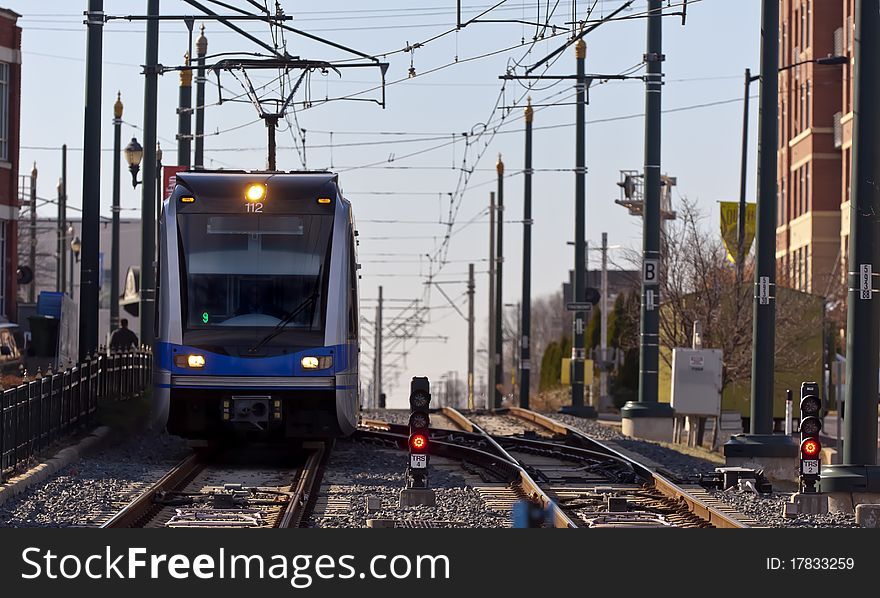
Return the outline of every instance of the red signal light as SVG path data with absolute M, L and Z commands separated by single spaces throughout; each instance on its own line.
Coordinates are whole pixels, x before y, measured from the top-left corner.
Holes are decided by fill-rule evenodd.
M 411 448 L 416 451 L 423 451 L 427 449 L 428 440 L 426 436 L 422 434 L 415 434 L 411 436 L 410 441 Z
M 821 450 L 821 446 L 818 440 L 814 439 L 808 439 L 803 442 L 801 447 L 802 453 L 805 458 L 816 458 L 819 454 Z

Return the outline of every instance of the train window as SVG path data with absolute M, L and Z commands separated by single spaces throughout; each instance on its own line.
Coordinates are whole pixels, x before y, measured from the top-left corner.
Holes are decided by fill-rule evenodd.
M 183 296 L 186 327 L 190 329 L 214 329 L 218 327 L 244 327 L 248 328 L 273 327 L 294 311 L 286 330 L 321 330 L 323 326 L 323 307 L 327 281 L 326 259 L 329 255 L 333 215 L 256 215 L 246 216 L 190 213 L 178 215 L 182 251 L 185 263 L 183 286 L 186 290 Z

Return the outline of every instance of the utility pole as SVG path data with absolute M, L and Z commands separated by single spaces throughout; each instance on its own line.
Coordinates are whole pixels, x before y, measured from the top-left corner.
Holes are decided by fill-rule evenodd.
M 660 272 L 661 246 L 661 130 L 662 62 L 666 59 L 662 52 L 662 0 L 648 0 L 646 61 L 645 140 L 642 283 L 641 312 L 640 380 L 638 401 L 627 403 L 621 411 L 623 418 L 622 430 L 624 434 L 655 440 L 672 440 L 673 411 L 668 403 L 658 403 Z
M 495 272 L 497 259 L 495 245 L 496 225 L 495 227 L 496 210 L 495 193 L 490 191 L 489 224 L 489 242 L 490 246 L 489 257 L 489 320 L 487 361 L 488 365 L 486 404 L 487 409 L 493 409 L 495 402 L 495 394 L 493 389 L 496 365 L 495 360 L 496 349 L 495 322 L 497 316 L 495 304 L 496 286 L 496 276 Z
M 474 297 L 475 291 L 474 264 L 470 263 L 468 269 L 468 285 L 467 289 L 468 299 L 468 346 L 467 375 L 467 405 L 469 410 L 475 409 L 474 398 L 474 353 L 475 349 L 474 344 Z
M 525 127 L 525 159 L 524 182 L 523 250 L 523 266 L 521 307 L 522 333 L 519 338 L 520 344 L 520 376 L 519 403 L 522 408 L 529 408 L 530 362 L 530 296 L 531 274 L 531 239 L 532 217 L 532 142 L 533 112 L 530 96 L 524 113 Z
M 79 360 L 83 361 L 98 347 L 98 302 L 100 217 L 101 123 L 102 56 L 104 14 L 103 9 L 103 0 L 89 0 L 87 19 L 87 54 L 85 108 L 84 121 L 82 219 L 81 225 L 82 255 L 80 264 L 79 327 Z M 158 6 L 158 0 L 153 0 Z
M 36 163 L 34 162 L 30 178 L 30 223 L 29 246 L 29 266 L 33 275 L 33 280 L 29 287 L 28 293 L 29 303 L 34 304 L 36 301 L 36 295 L 37 277 L 36 273 L 37 217 L 36 209 L 37 195 L 37 177 L 38 173 Z
M 763 459 L 794 458 L 798 453 L 798 445 L 789 435 L 773 435 L 774 372 L 775 368 L 775 328 L 777 185 L 777 155 L 779 43 L 778 39 L 779 5 L 778 0 L 763 0 L 762 5 L 758 149 L 755 267 L 753 317 L 750 433 L 734 437 L 724 445 L 724 453 L 730 464 L 730 459 L 744 459 L 758 463 Z
M 746 67 L 744 80 L 743 119 L 740 184 L 740 191 L 738 217 L 737 246 L 736 281 L 737 293 L 741 292 L 744 273 L 745 247 L 746 194 L 747 178 L 748 148 L 749 115 L 750 107 L 750 84 L 761 77 L 751 75 L 750 69 Z
M 184 68 L 180 73 L 177 148 L 177 165 L 188 169 L 191 165 L 192 113 L 192 80 L 193 76 L 191 68 Z M 184 56 L 184 63 L 186 67 L 190 67 L 190 56 L 188 52 Z
M 120 266 L 119 262 L 120 248 L 120 176 L 121 148 L 121 128 L 123 112 L 123 105 L 120 92 L 114 105 L 114 116 L 113 123 L 114 129 L 113 166 L 112 213 L 111 281 L 110 288 L 110 328 L 111 332 L 119 328 L 119 284 Z
M 62 144 L 62 172 L 59 184 L 58 195 L 57 251 L 58 252 L 57 265 L 58 263 L 56 289 L 58 292 L 67 293 L 66 276 L 66 260 L 68 248 L 66 241 L 66 228 L 67 172 L 67 144 Z
M 203 23 L 200 28 L 200 35 L 196 42 L 197 61 L 195 123 L 194 164 L 195 169 L 204 169 L 204 120 L 205 86 L 206 81 L 205 72 L 205 58 L 207 54 L 208 45 L 208 41 L 204 33 L 206 29 Z
M 602 232 L 602 239 L 601 294 L 601 307 L 600 318 L 601 326 L 600 333 L 601 337 L 600 342 L 600 378 L 599 405 L 600 409 L 606 407 L 608 394 L 607 381 L 607 370 L 608 352 L 607 341 L 608 295 L 607 260 L 607 254 L 608 250 L 607 239 L 607 232 Z
M 148 18 L 146 28 L 145 81 L 144 104 L 144 149 L 142 183 L 142 228 L 140 302 L 139 307 L 141 344 L 152 347 L 155 336 L 154 328 L 155 316 L 155 276 L 154 272 L 156 217 L 155 205 L 157 173 L 156 145 L 157 141 L 157 90 L 159 27 L 159 0 L 148 0 Z
M 503 316 L 503 225 L 504 217 L 503 194 L 503 184 L 504 166 L 500 153 L 496 164 L 497 180 L 497 212 L 496 225 L 497 229 L 496 238 L 496 267 L 495 271 L 496 277 L 495 292 L 495 354 L 494 403 L 494 408 L 500 408 L 502 400 L 503 376 L 503 332 L 502 328 Z
M 822 492 L 863 493 L 880 493 L 880 468 L 877 464 L 878 370 L 878 354 L 880 346 L 880 306 L 874 280 L 880 267 L 880 241 L 877 228 L 876 215 L 880 207 L 880 193 L 875 182 L 880 156 L 880 119 L 873 111 L 880 93 L 880 82 L 876 75 L 880 65 L 878 54 L 880 50 L 880 16 L 875 2 L 855 0 L 854 71 L 854 123 L 852 143 L 852 178 L 848 270 L 846 381 L 845 413 L 843 420 L 843 453 L 842 464 L 822 468 L 820 486 Z
M 586 294 L 586 241 L 585 237 L 586 225 L 586 175 L 585 106 L 587 102 L 588 79 L 585 74 L 586 44 L 580 37 L 575 44 L 576 64 L 576 103 L 575 194 L 575 216 L 574 245 L 575 249 L 572 297 L 574 302 L 584 304 Z M 568 413 L 582 417 L 595 417 L 595 411 L 590 405 L 584 405 L 585 313 L 582 309 L 573 312 L 571 367 L 571 406 L 562 410 Z
M 375 366 L 374 385 L 376 398 L 375 402 L 378 408 L 386 408 L 382 397 L 382 380 L 383 374 L 382 367 L 382 348 L 383 340 L 382 336 L 383 330 L 383 286 L 378 286 L 378 302 L 376 315 L 375 336 L 376 334 L 375 349 Z

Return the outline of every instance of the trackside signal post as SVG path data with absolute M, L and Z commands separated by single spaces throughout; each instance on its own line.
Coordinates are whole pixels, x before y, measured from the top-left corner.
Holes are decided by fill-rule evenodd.
M 856 493 L 871 493 L 875 498 L 880 494 L 880 467 L 877 463 L 878 369 L 878 354 L 880 350 L 880 300 L 877 277 L 880 270 L 880 240 L 878 234 L 876 214 L 880 208 L 880 188 L 876 186 L 877 164 L 880 159 L 880 120 L 875 109 L 880 92 L 880 78 L 876 77 L 880 64 L 880 18 L 875 1 L 855 0 L 854 71 L 854 121 L 852 147 L 852 175 L 848 271 L 846 373 L 846 407 L 843 419 L 843 452 L 841 464 L 827 467 L 820 482 L 822 492 L 832 492 L 831 508 L 851 511 L 857 502 L 876 502 L 872 500 L 860 500 Z
M 798 464 L 798 476 L 799 492 L 791 496 L 790 502 L 786 503 L 783 515 L 793 517 L 799 514 L 823 514 L 828 512 L 829 503 L 828 496 L 818 492 L 817 483 L 820 478 L 821 460 L 820 462 L 821 446 L 819 435 L 822 428 L 821 412 L 822 406 L 818 382 L 804 382 L 801 386 L 800 415 L 800 452 Z
M 428 481 L 429 449 L 430 445 L 429 430 L 430 419 L 429 412 L 431 395 L 428 377 L 413 377 L 411 382 L 409 432 L 408 444 L 409 454 L 409 461 L 406 474 L 406 487 L 401 489 L 399 501 L 401 507 L 422 505 L 429 506 L 434 506 L 436 502 L 434 491 L 429 488 Z
M 643 252 L 641 313 L 640 380 L 638 401 L 630 401 L 621 409 L 623 434 L 655 440 L 672 440 L 674 410 L 668 403 L 659 403 L 658 392 L 659 352 L 659 332 L 661 241 L 661 115 L 662 63 L 665 58 L 662 52 L 662 0 L 649 0 L 648 4 L 646 65 L 645 140 L 643 231 Z

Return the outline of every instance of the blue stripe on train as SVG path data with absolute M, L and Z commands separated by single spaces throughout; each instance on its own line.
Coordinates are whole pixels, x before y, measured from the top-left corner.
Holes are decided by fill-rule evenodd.
M 156 367 L 174 374 L 217 376 L 323 376 L 344 372 L 351 367 L 351 353 L 357 359 L 356 346 L 346 344 L 315 348 L 293 353 L 268 357 L 245 358 L 218 354 L 193 347 L 158 341 L 156 353 Z M 304 370 L 300 363 L 303 356 L 333 356 L 333 367 L 326 370 Z M 205 364 L 203 368 L 196 369 L 174 366 L 174 355 L 186 355 L 191 353 L 196 353 L 205 356 Z

